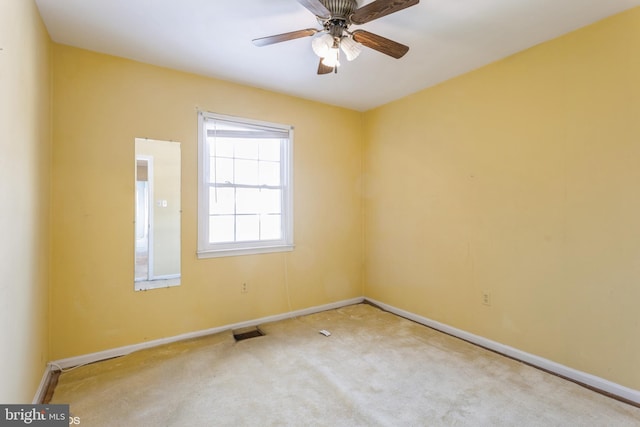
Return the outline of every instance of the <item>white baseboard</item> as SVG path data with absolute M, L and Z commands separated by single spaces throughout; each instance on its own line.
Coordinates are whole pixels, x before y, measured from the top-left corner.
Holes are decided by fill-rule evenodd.
M 366 297 L 365 300 L 387 311 L 432 328 L 512 358 L 521 361 L 571 380 L 634 403 L 640 405 L 640 391 L 632 389 L 590 374 L 560 364 L 552 361 L 488 339 L 412 313 Z
M 129 354 L 133 352 L 179 341 L 196 338 L 231 330 L 256 326 L 263 324 L 316 313 L 361 303 L 365 300 L 363 297 L 360 297 L 351 299 L 280 314 L 242 322 L 184 334 L 116 348 L 84 355 L 72 357 L 50 362 L 48 368 L 65 369 L 125 355 Z
M 48 388 L 53 370 L 50 364 L 47 364 L 40 383 L 38 388 L 35 394 L 33 399 L 32 404 L 39 404 L 43 403 L 44 399 L 45 399 Z

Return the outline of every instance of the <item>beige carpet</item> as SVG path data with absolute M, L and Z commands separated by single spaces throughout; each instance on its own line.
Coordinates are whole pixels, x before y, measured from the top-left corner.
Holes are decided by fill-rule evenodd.
M 640 409 L 608 398 L 556 377 L 364 304 L 260 326 L 267 335 L 235 343 L 231 332 L 160 347 L 79 368 L 61 375 L 51 403 L 69 403 L 72 415 L 80 418 L 82 426 L 302 426 L 306 425 L 345 426 L 640 426 Z M 317 332 L 325 328 L 333 334 L 327 338 Z

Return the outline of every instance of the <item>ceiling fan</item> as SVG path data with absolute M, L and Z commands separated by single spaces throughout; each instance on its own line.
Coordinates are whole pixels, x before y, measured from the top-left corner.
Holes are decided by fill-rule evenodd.
M 326 74 L 337 71 L 340 64 L 340 53 L 341 49 L 349 61 L 355 59 L 360 53 L 362 45 L 398 59 L 405 55 L 410 47 L 362 29 L 350 30 L 351 25 L 361 25 L 418 4 L 420 0 L 377 0 L 358 8 L 358 0 L 296 0 L 315 15 L 322 26 L 322 29 L 310 28 L 261 38 L 253 39 L 253 44 L 257 46 L 264 46 L 300 38 L 314 36 L 311 43 L 314 51 L 320 58 L 317 74 Z

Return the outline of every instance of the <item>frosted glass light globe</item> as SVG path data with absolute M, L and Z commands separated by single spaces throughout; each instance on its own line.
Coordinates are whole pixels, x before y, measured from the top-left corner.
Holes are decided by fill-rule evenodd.
M 338 67 L 340 66 L 339 59 L 339 52 L 338 48 L 331 48 L 328 53 L 322 61 L 322 62 L 325 66 L 335 68 L 333 67 Z
M 311 44 L 313 50 L 315 54 L 321 58 L 325 58 L 329 52 L 332 47 L 334 42 L 333 37 L 327 33 L 323 33 L 314 37 Z
M 355 41 L 350 37 L 342 37 L 340 44 L 341 48 L 345 55 L 348 61 L 351 61 L 357 58 L 361 52 L 362 48 L 361 44 Z

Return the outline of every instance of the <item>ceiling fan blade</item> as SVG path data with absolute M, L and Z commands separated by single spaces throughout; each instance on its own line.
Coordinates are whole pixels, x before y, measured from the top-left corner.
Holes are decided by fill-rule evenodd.
M 359 25 L 366 23 L 417 4 L 419 3 L 419 0 L 377 0 L 356 10 L 350 18 L 352 23 Z
M 324 74 L 328 74 L 334 71 L 334 68 L 332 67 L 327 66 L 322 63 L 323 59 L 321 57 L 318 67 L 318 71 L 316 72 L 320 75 Z
M 328 19 L 331 17 L 331 13 L 324 4 L 322 4 L 320 0 L 298 0 L 299 3 L 306 8 L 315 15 L 320 18 L 324 19 Z
M 405 55 L 408 51 L 410 47 L 364 30 L 357 30 L 352 33 L 353 40 L 365 46 L 398 59 Z
M 300 30 L 281 34 L 260 38 L 252 40 L 253 44 L 257 46 L 264 46 L 295 39 L 304 37 L 313 36 L 319 31 L 315 29 L 303 29 L 305 30 Z

